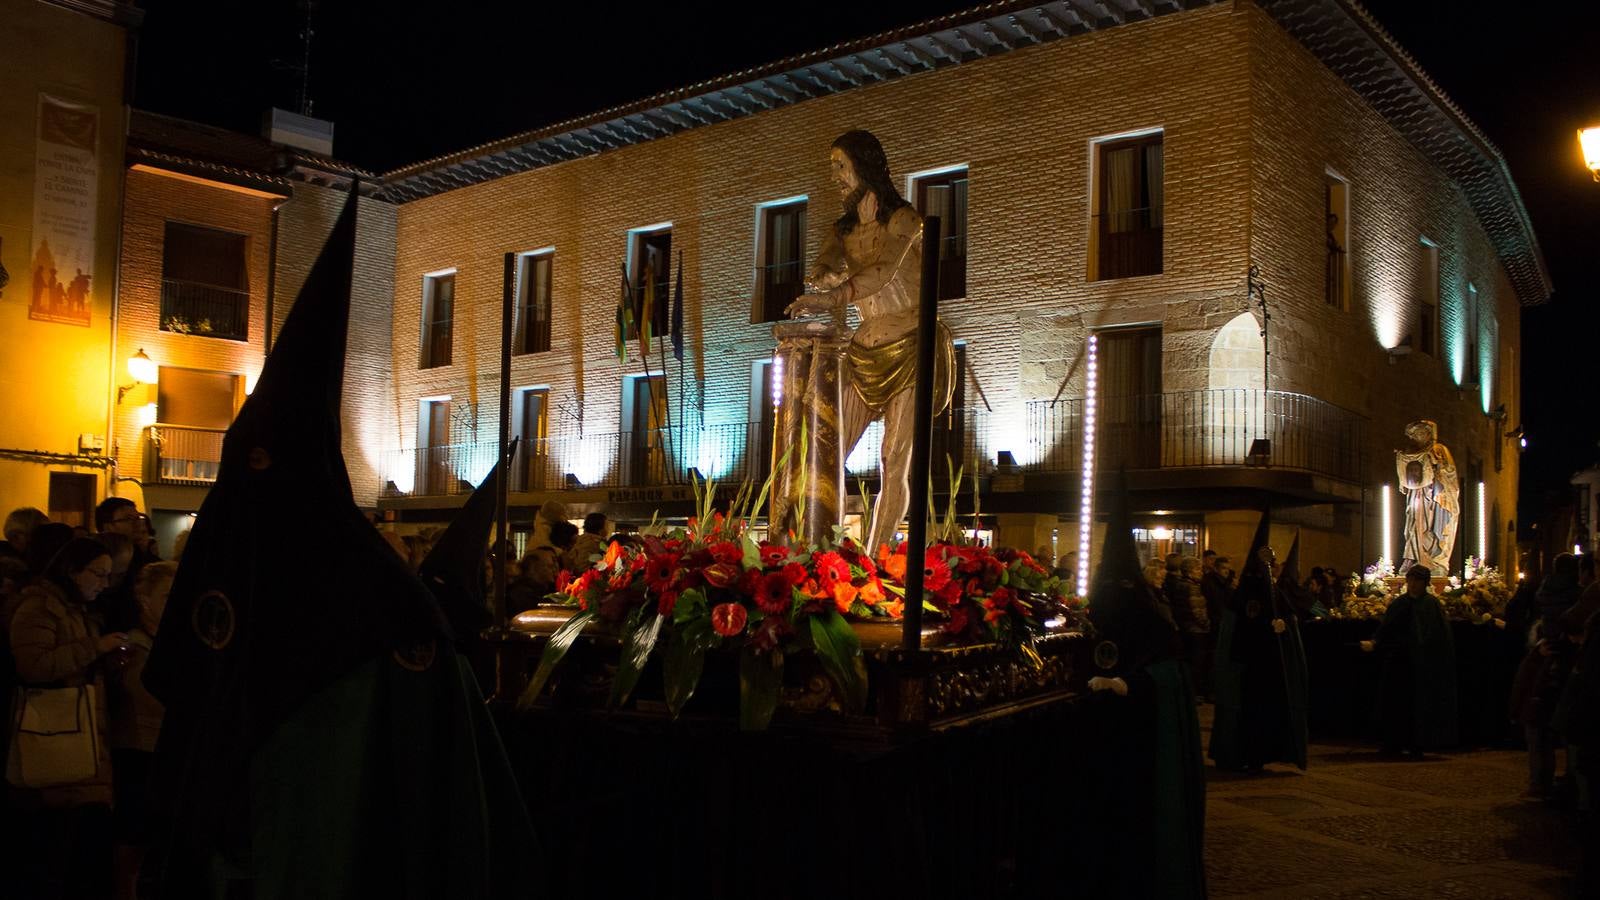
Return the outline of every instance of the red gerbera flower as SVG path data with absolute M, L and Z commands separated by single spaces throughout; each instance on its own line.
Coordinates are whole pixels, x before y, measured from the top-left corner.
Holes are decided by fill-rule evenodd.
M 737 583 L 736 589 L 742 596 L 753 597 L 757 591 L 764 573 L 759 569 L 747 569 L 742 572 Z
M 646 585 L 651 591 L 658 593 L 664 592 L 670 589 L 681 557 L 673 552 L 654 556 L 649 558 L 645 566 L 644 577 Z
M 787 563 L 782 570 L 782 574 L 792 586 L 798 586 L 804 582 L 808 576 L 808 572 L 804 565 L 799 563 Z
M 969 614 L 965 606 L 956 606 L 949 610 L 950 619 L 944 626 L 944 630 L 951 634 L 960 634 L 967 629 L 969 622 Z
M 953 607 L 960 603 L 962 595 L 962 588 L 959 582 L 950 580 L 935 593 L 941 603 L 948 607 Z
M 793 598 L 793 586 L 783 572 L 774 572 L 763 575 L 755 593 L 755 601 L 760 609 L 769 614 L 780 615 L 788 612 Z
M 744 630 L 748 617 L 747 610 L 739 603 L 722 603 L 713 608 L 711 612 L 711 623 L 715 632 L 724 637 L 732 637 L 738 635 Z
M 789 549 L 784 546 L 767 542 L 762 542 L 759 547 L 761 562 L 764 567 L 773 568 L 783 565 L 790 555 Z
M 841 581 L 848 582 L 851 578 L 849 565 L 838 553 L 831 551 L 825 551 L 813 555 L 819 579 L 824 588 L 830 590 L 833 584 Z
M 927 552 L 924 564 L 924 590 L 937 593 L 950 583 L 951 575 L 949 566 L 937 548 L 930 548 Z
M 743 557 L 743 552 L 737 543 L 730 541 L 721 541 L 709 545 L 707 549 L 715 562 L 736 565 L 741 564 Z

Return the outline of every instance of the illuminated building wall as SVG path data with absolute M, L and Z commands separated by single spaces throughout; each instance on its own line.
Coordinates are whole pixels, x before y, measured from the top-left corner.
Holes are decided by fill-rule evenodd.
M 125 367 L 111 358 L 110 341 L 123 145 L 122 128 L 127 28 L 141 13 L 121 3 L 83 4 L 81 11 L 42 2 L 6 2 L 3 7 L 7 39 L 0 71 L 0 261 L 9 275 L 9 284 L 0 293 L 0 390 L 6 413 L 0 420 L 0 449 L 24 452 L 0 457 L 0 516 L 18 506 L 48 507 L 51 472 L 89 476 L 93 501 L 105 495 L 109 482 L 105 469 L 48 460 L 32 453 L 77 455 L 82 434 L 108 445 L 108 410 L 113 377 L 127 382 Z M 83 268 L 90 284 L 82 324 L 32 317 L 35 201 L 53 176 L 82 177 L 82 173 L 41 169 L 40 96 L 45 95 L 99 113 L 91 142 L 95 172 L 70 191 L 93 189 L 94 204 L 73 212 L 87 217 L 85 233 L 92 243 L 92 263 Z M 79 270 L 75 265 L 56 278 L 69 289 Z

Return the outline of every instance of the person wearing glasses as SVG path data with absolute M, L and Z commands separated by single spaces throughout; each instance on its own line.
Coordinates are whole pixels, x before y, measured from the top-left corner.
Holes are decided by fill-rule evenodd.
M 41 576 L 26 587 L 10 625 L 10 644 L 20 682 L 30 686 L 69 687 L 92 685 L 97 732 L 104 735 L 108 721 L 104 699 L 105 668 L 116 665 L 126 651 L 130 636 L 122 632 L 102 634 L 87 609 L 108 583 L 113 571 L 113 558 L 99 541 L 76 537 L 59 549 Z M 40 789 L 11 788 L 12 807 L 27 810 L 29 846 L 22 850 L 24 888 L 17 897 L 108 896 L 111 891 L 111 761 L 107 742 L 97 741 L 99 759 L 95 776 L 85 782 Z

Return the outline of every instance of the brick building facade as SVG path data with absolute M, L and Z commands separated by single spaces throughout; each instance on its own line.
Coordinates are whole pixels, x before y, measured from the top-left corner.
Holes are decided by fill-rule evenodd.
M 1412 418 L 1435 419 L 1463 474 L 1461 555 L 1507 556 L 1519 463 L 1502 435 L 1520 420 L 1516 379 L 1520 304 L 1543 302 L 1549 289 L 1533 236 L 1497 153 L 1357 6 L 1338 2 L 1237 2 L 1178 10 L 1132 2 L 1125 22 L 1082 16 L 1082 4 L 975 10 L 387 174 L 386 193 L 397 203 L 391 404 L 375 411 L 397 442 L 365 453 L 389 459 L 381 505 L 421 522 L 489 468 L 496 431 L 505 253 L 548 286 L 548 314 L 528 313 L 549 335 L 512 359 L 513 429 L 537 439 L 512 505 L 526 511 L 552 496 L 648 519 L 648 507 L 672 512 L 687 468 L 734 478 L 762 472 L 763 366 L 774 348 L 762 294 L 783 287 L 771 273 L 781 229 L 802 227 L 804 269 L 839 211 L 825 159 L 832 138 L 855 127 L 878 135 L 905 195 L 926 205 L 919 172 L 945 187 L 961 176 L 962 284 L 940 306 L 965 354 L 963 410 L 945 426 L 1005 543 L 1076 550 L 1088 343 L 1099 346 L 1100 466 L 1127 464 L 1147 548 L 1243 550 L 1259 508 L 1270 503 L 1284 528 L 1301 527 L 1307 560 L 1350 568 L 1384 552 L 1383 496 L 1400 510 L 1390 455 Z M 685 282 L 686 362 L 616 355 L 612 328 L 624 269 L 638 275 L 650 231 L 670 228 L 671 275 Z M 660 400 L 639 390 L 646 373 L 664 374 L 671 426 L 643 409 Z M 1270 313 L 1264 373 L 1259 310 L 1246 276 L 1257 265 Z M 1334 60 L 1324 42 L 1358 38 L 1358 51 Z M 870 473 L 870 452 L 859 451 L 850 467 Z M 1272 441 L 1270 455 L 1251 457 L 1257 437 Z

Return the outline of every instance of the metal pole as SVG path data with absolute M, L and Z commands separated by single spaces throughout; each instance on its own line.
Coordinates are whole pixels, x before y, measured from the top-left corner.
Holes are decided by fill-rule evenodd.
M 909 500 L 905 606 L 903 614 L 903 648 L 909 651 L 919 650 L 922 619 L 922 602 L 927 535 L 933 394 L 935 371 L 940 220 L 937 216 L 924 219 L 922 239 L 922 264 L 917 341 L 917 374 L 913 389 L 914 416 L 909 476 Z
M 507 584 L 507 556 L 509 552 L 509 524 L 508 495 L 510 462 L 507 457 L 510 427 L 510 378 L 513 312 L 515 299 L 516 253 L 508 252 L 504 254 L 499 413 L 497 451 L 499 462 L 496 468 L 495 496 L 496 504 L 496 563 L 494 569 L 494 618 L 497 628 L 504 630 L 509 629 L 508 607 L 506 602 Z

